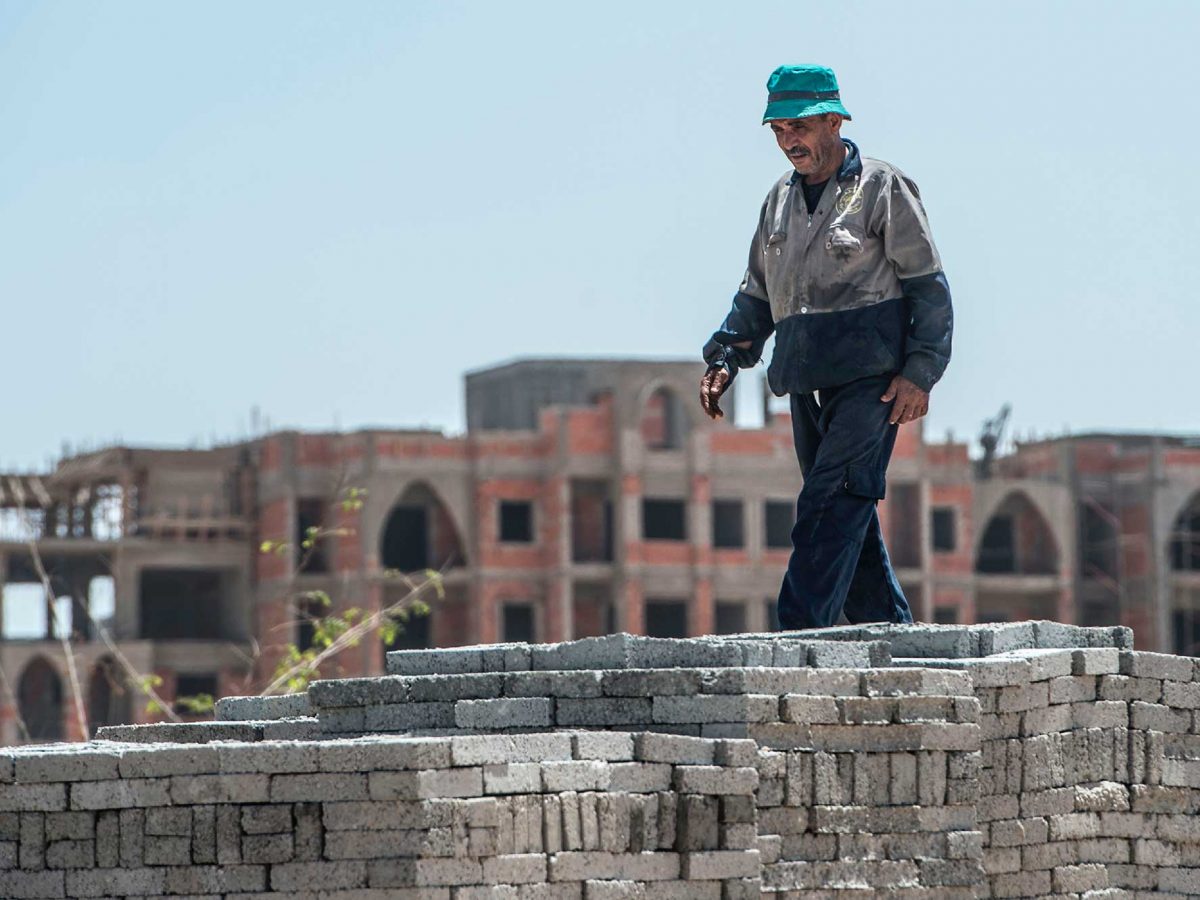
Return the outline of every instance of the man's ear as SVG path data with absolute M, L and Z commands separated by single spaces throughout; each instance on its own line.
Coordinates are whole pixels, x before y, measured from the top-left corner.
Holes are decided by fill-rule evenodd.
M 826 113 L 826 119 L 830 126 L 833 133 L 836 134 L 840 134 L 840 128 L 844 118 L 838 113 Z

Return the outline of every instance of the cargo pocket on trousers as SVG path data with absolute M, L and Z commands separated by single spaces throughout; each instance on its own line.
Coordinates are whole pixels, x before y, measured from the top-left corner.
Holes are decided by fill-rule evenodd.
M 846 476 L 843 487 L 848 493 L 877 500 L 885 498 L 885 473 L 872 466 L 857 464 L 852 464 L 847 466 Z

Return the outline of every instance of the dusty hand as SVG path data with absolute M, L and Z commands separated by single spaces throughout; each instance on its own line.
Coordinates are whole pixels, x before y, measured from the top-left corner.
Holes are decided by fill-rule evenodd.
M 717 366 L 709 368 L 701 380 L 700 401 L 705 413 L 714 420 L 722 418 L 724 414 L 718 404 L 719 399 L 730 383 L 731 377 L 725 368 Z
M 927 414 L 929 407 L 929 392 L 923 390 L 909 380 L 898 374 L 892 380 L 881 401 L 886 402 L 895 401 L 889 420 L 891 424 L 904 424 L 915 420 Z

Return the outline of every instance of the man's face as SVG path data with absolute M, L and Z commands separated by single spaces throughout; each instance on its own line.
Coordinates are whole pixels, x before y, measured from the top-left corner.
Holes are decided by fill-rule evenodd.
M 774 120 L 769 123 L 779 146 L 797 171 L 804 176 L 825 172 L 831 169 L 836 170 L 836 163 L 840 163 L 843 145 L 840 138 L 841 115 L 832 113 L 822 115 L 793 119 Z

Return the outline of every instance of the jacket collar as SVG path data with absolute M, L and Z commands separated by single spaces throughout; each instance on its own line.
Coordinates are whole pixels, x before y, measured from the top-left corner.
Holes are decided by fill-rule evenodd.
M 848 138 L 843 137 L 842 141 L 846 145 L 847 153 L 836 175 L 838 181 L 850 179 L 861 175 L 863 167 L 860 153 L 856 144 Z M 801 181 L 801 174 L 794 170 L 788 182 L 793 185 Z

